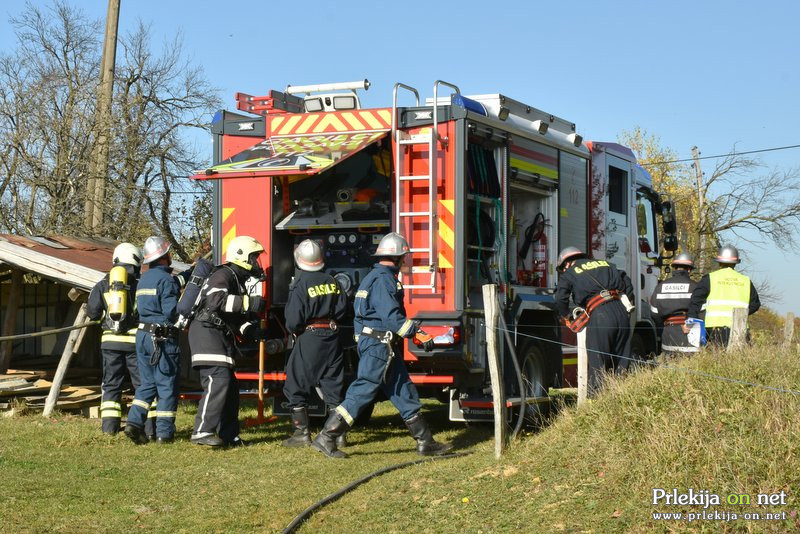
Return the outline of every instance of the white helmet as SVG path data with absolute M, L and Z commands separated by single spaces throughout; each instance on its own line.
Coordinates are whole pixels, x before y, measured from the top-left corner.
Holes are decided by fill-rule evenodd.
M 573 246 L 569 246 L 562 249 L 557 258 L 556 266 L 557 270 L 562 271 L 564 268 L 564 264 L 571 260 L 576 260 L 581 258 L 585 258 L 587 256 L 578 248 Z
M 406 239 L 400 234 L 392 231 L 391 233 L 387 234 L 381 239 L 374 255 L 376 257 L 400 257 L 410 253 L 410 248 Z
M 310 239 L 306 239 L 299 244 L 295 249 L 294 254 L 294 258 L 297 265 L 301 270 L 306 271 L 313 272 L 321 270 L 324 266 L 324 260 L 321 246 L 315 241 Z
M 725 264 L 736 264 L 740 263 L 739 253 L 736 247 L 730 244 L 722 246 L 719 250 L 716 258 L 715 258 L 718 263 Z
M 162 237 L 158 236 L 151 236 L 146 239 L 143 248 L 143 252 L 144 258 L 143 263 L 148 264 L 162 257 L 168 253 L 171 247 L 171 243 Z
M 114 265 L 123 264 L 131 265 L 135 267 L 141 266 L 142 260 L 142 253 L 140 249 L 134 245 L 126 242 L 118 245 L 114 250 L 112 256 L 112 262 Z
M 248 236 L 237 236 L 231 240 L 226 251 L 225 261 L 236 265 L 248 271 L 252 270 L 253 266 L 249 261 L 250 255 L 254 253 L 259 253 L 264 251 L 263 247 L 255 238 Z
M 675 258 L 672 262 L 672 267 L 683 267 L 687 269 L 694 269 L 694 264 L 693 257 L 688 253 L 684 252 L 675 257 Z

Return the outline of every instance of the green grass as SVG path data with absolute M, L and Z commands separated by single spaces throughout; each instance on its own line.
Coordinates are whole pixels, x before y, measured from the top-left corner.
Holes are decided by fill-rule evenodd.
M 448 423 L 441 405 L 425 404 L 438 438 L 454 441 L 459 449 L 474 451 L 470 456 L 416 465 L 378 477 L 314 514 L 301 532 L 453 532 L 762 531 L 785 532 L 799 529 L 797 492 L 800 481 L 800 397 L 727 383 L 672 370 L 639 371 L 625 380 L 611 383 L 603 395 L 583 408 L 566 407 L 546 430 L 525 436 L 513 444 L 501 461 L 494 461 L 491 426 Z M 187 443 L 195 408 L 182 406 L 178 422 L 182 441 L 169 446 L 133 446 L 122 436 L 110 438 L 100 435 L 98 422 L 72 417 L 45 420 L 38 416 L 0 418 L 0 532 L 134 532 L 279 532 L 305 507 L 352 481 L 385 466 L 416 459 L 411 438 L 391 405 L 379 404 L 370 426 L 351 433 L 348 460 L 330 460 L 308 449 L 290 450 L 279 446 L 288 429 L 286 419 L 247 431 L 242 435 L 255 444 L 245 449 L 222 451 L 205 450 Z M 800 389 L 798 354 L 753 348 L 736 354 L 705 354 L 671 364 L 784 388 Z M 750 521 L 654 521 L 652 512 L 702 512 L 702 507 L 651 505 L 653 489 L 709 490 L 722 496 L 723 504 L 707 508 L 739 513 L 787 511 L 787 521 Z M 790 497 L 787 506 L 735 506 L 723 503 L 729 493 L 771 493 L 785 490 Z M 254 415 L 250 406 L 241 415 Z

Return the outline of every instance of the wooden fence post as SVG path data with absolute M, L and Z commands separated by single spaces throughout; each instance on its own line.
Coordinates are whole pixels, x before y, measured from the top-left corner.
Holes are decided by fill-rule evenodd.
M 71 331 L 59 362 L 45 405 L 42 416 L 49 417 L 55 408 L 60 392 L 62 383 L 74 351 L 78 348 L 78 339 L 82 339 L 81 332 L 85 329 L 82 328 Z M 87 321 L 87 306 L 84 302 L 80 308 L 74 321 L 74 325 L 79 325 Z
M 500 459 L 505 448 L 506 402 L 504 394 L 503 378 L 498 347 L 498 336 L 497 329 L 499 313 L 499 307 L 497 303 L 497 287 L 493 284 L 487 284 L 482 286 L 485 318 L 485 334 L 487 342 L 487 356 L 490 372 L 492 391 L 494 414 L 495 454 L 496 459 Z
M 585 403 L 587 399 L 588 385 L 589 380 L 588 373 L 588 354 L 586 346 L 586 328 L 577 333 L 577 382 L 577 389 L 578 393 L 577 402 L 579 406 Z
M 794 315 L 791 311 L 787 315 L 785 320 L 783 346 L 786 348 L 790 348 L 793 337 L 794 331 Z
M 727 351 L 736 350 L 742 348 L 746 345 L 747 322 L 748 312 L 747 308 L 733 308 L 733 316 L 731 329 L 727 347 Z

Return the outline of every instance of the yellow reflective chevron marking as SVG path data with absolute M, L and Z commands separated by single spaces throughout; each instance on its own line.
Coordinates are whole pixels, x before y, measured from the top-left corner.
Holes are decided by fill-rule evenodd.
M 440 204 L 452 215 L 454 215 L 454 199 L 449 199 L 445 200 L 440 200 Z
M 301 115 L 292 115 L 286 122 L 286 123 L 279 133 L 282 134 L 286 134 L 291 133 L 298 122 L 304 117 Z
M 235 210 L 235 208 L 223 208 L 222 217 L 222 221 L 225 222 L 228 218 Z
M 227 246 L 234 237 L 236 237 L 236 225 L 234 224 L 228 232 L 224 235 L 222 242 L 222 249 L 223 251 L 227 250 Z
M 318 124 L 314 127 L 313 132 L 317 133 L 321 133 L 325 131 L 328 126 L 332 127 L 336 131 L 345 131 L 348 129 L 344 124 L 339 117 L 333 114 L 326 114 Z
M 349 112 L 344 112 L 346 113 L 342 113 L 342 118 L 349 123 L 351 127 L 355 130 L 363 130 L 367 129 L 364 124 L 360 122 L 354 114 Z
M 309 115 L 306 119 L 295 131 L 299 134 L 306 133 L 316 121 L 318 117 L 315 115 Z
M 272 118 L 270 125 L 270 133 L 273 133 L 279 128 L 280 124 L 284 121 L 285 117 L 283 116 L 276 116 Z
M 391 125 L 392 119 L 391 112 L 386 109 L 382 109 L 377 111 L 378 116 L 382 119 L 385 124 Z
M 385 127 L 371 112 L 367 111 L 362 111 L 360 114 L 362 119 L 370 126 L 374 129 L 379 129 Z
M 442 269 L 451 269 L 454 267 L 453 266 L 444 255 L 440 251 L 438 258 L 438 267 Z
M 454 248 L 454 232 L 444 221 L 440 219 L 439 222 L 439 235 L 444 241 L 448 245 L 452 248 Z

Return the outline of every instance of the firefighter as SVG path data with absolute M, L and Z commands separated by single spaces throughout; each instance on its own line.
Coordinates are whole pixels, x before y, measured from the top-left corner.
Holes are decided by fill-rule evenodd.
M 262 271 L 257 258 L 265 250 L 257 240 L 248 236 L 238 236 L 231 240 L 226 251 L 225 262 L 211 273 L 202 286 L 199 304 L 195 317 L 189 328 L 189 342 L 192 354 L 192 367 L 198 370 L 203 390 L 198 409 L 191 438 L 192 443 L 216 448 L 221 446 L 238 447 L 245 445 L 239 435 L 239 387 L 234 372 L 237 335 L 245 340 L 254 341 L 264 336 L 258 325 L 259 315 L 265 308 L 264 297 L 248 295 L 244 284 L 248 278 L 261 276 Z
M 180 293 L 180 279 L 188 279 L 191 269 L 176 277 L 171 275 L 171 243 L 161 237 L 151 236 L 145 241 L 143 249 L 144 263 L 149 265 L 149 269 L 141 276 L 136 292 L 136 305 L 139 315 L 139 326 L 136 336 L 137 359 L 142 383 L 136 390 L 135 398 L 129 411 L 125 434 L 138 445 L 149 441 L 143 427 L 151 403 L 157 398 L 156 417 L 156 442 L 160 444 L 170 443 L 174 440 L 176 411 L 177 407 L 180 351 L 177 338 L 179 330 L 173 325 L 177 317 L 176 308 Z
M 679 353 L 688 353 L 697 352 L 699 348 L 689 343 L 688 339 L 682 328 L 686 321 L 690 298 L 696 284 L 690 277 L 690 273 L 694 266 L 693 257 L 687 253 L 681 253 L 672 262 L 673 273 L 671 277 L 658 283 L 650 299 L 651 309 L 663 322 L 662 345 L 662 350 L 666 352 Z
M 760 307 L 760 301 L 756 290 L 750 278 L 733 270 L 740 261 L 738 250 L 733 245 L 724 245 L 719 250 L 715 260 L 720 265 L 719 269 L 702 277 L 692 293 L 687 316 L 695 319 L 700 318 L 702 311 L 705 311 L 705 325 L 708 343 L 723 347 L 727 346 L 733 321 L 733 308 L 743 308 L 748 310 L 748 315 L 755 313 Z M 685 325 L 683 329 L 687 334 L 690 328 Z
M 101 427 L 103 433 L 112 435 L 119 432 L 122 412 L 121 399 L 126 370 L 134 390 L 140 386 L 140 377 L 138 369 L 135 344 L 138 316 L 134 307 L 134 301 L 142 260 L 142 251 L 132 243 L 121 243 L 112 252 L 112 271 L 101 279 L 91 290 L 87 304 L 87 315 L 92 320 L 103 319 L 103 330 L 101 340 L 102 368 Z M 148 418 L 146 428 L 148 435 L 154 435 L 153 418 Z
M 567 322 L 572 318 L 574 327 L 586 320 L 586 347 L 588 355 L 589 379 L 590 389 L 596 390 L 599 384 L 600 372 L 606 370 L 618 373 L 626 370 L 629 360 L 629 349 L 630 327 L 628 306 L 635 300 L 632 284 L 628 276 L 606 260 L 593 260 L 575 247 L 565 247 L 557 257 L 557 269 L 560 273 L 555 294 L 555 303 L 558 314 Z M 578 307 L 570 317 L 569 303 L 570 296 Z
M 356 293 L 354 307 L 354 328 L 359 357 L 357 377 L 348 389 L 344 400 L 329 416 L 322 430 L 312 443 L 314 449 L 334 458 L 343 458 L 348 456 L 338 449 L 336 440 L 350 429 L 362 409 L 373 402 L 380 389 L 398 410 L 417 445 L 417 452 L 422 455 L 440 455 L 451 449 L 452 445 L 434 441 L 430 428 L 420 414 L 421 405 L 418 394 L 404 363 L 402 342 L 393 343 L 411 337 L 427 351 L 433 349 L 433 338 L 405 315 L 403 288 L 397 277 L 400 267 L 410 250 L 408 243 L 400 234 L 392 232 L 382 238 L 374 255 L 378 261 L 362 281 Z
M 343 357 L 338 330 L 338 323 L 347 311 L 347 298 L 333 277 L 320 271 L 324 268 L 323 251 L 315 240 L 305 239 L 294 250 L 294 258 L 299 271 L 292 284 L 285 309 L 286 328 L 297 337 L 286 367 L 286 382 L 283 390 L 291 409 L 291 418 L 294 434 L 282 443 L 288 447 L 299 447 L 311 444 L 307 408 L 311 394 L 318 383 L 322 391 L 324 401 L 330 413 L 342 400 L 344 373 Z M 338 445 L 343 446 L 343 434 Z

